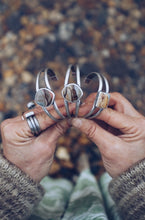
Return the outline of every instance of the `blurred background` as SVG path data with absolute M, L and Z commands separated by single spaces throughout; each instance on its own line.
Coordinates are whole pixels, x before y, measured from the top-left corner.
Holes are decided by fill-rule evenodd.
M 65 1 L 61 0 L 0 0 L 0 121 L 17 115 L 21 115 L 26 109 L 26 103 L 34 99 L 36 75 L 41 68 L 48 67 L 52 68 L 58 76 L 60 87 L 57 87 L 58 95 L 63 84 L 66 70 L 69 64 L 79 64 L 82 77 L 92 71 L 97 71 L 106 75 L 110 85 L 110 90 L 120 92 L 131 101 L 134 106 L 143 114 L 145 114 L 145 98 L 144 94 L 145 90 L 145 10 L 145 0 L 139 0 L 69 0 Z M 87 155 L 90 161 L 91 168 L 97 178 L 104 170 L 100 155 L 97 148 L 85 136 L 75 129 L 70 129 L 58 142 L 56 157 L 51 170 L 51 176 L 65 176 L 72 180 L 79 171 L 79 164 L 80 159 L 83 154 Z

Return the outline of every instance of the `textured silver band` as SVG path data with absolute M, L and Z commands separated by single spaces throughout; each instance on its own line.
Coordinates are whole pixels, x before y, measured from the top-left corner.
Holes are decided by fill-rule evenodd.
M 23 116 L 26 118 L 27 122 L 32 134 L 35 136 L 38 136 L 39 135 L 41 131 L 39 123 L 36 117 L 35 116 L 34 112 L 32 111 L 27 113 Z

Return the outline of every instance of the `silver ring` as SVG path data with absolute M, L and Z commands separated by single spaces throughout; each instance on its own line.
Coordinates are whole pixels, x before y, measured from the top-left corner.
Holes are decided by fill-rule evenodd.
M 42 70 L 37 74 L 36 83 L 36 87 L 35 102 L 42 107 L 42 108 L 49 117 L 53 120 L 57 122 L 60 120 L 56 118 L 47 110 L 47 106 L 48 107 L 52 105 L 59 116 L 64 119 L 65 118 L 61 113 L 59 110 L 55 101 L 55 94 L 52 90 L 49 83 L 48 76 L 50 73 L 50 77 L 52 80 L 56 80 L 57 79 L 54 72 L 53 71 L 49 69 L 44 69 L 46 70 Z M 42 72 L 44 72 L 45 82 L 46 88 L 40 88 L 39 84 L 40 82 L 40 76 Z
M 30 109 L 36 108 L 35 107 L 35 103 L 32 101 L 31 101 L 27 103 L 27 108 Z
M 76 103 L 75 113 L 75 117 L 77 117 L 79 109 L 80 104 L 80 100 L 83 95 L 83 92 L 81 88 L 80 73 L 80 71 L 78 65 L 76 65 L 75 76 L 76 74 L 76 83 L 67 83 L 69 82 L 70 74 L 72 70 L 73 67 L 74 69 L 74 66 L 73 65 L 69 65 L 69 66 L 66 73 L 64 84 L 64 88 L 62 90 L 62 95 L 64 99 L 65 109 L 66 107 L 66 112 L 68 117 L 72 117 L 71 116 L 69 109 L 69 103 Z
M 83 116 L 83 117 L 91 119 L 96 117 L 101 113 L 104 108 L 108 108 L 107 107 L 109 103 L 110 96 L 109 91 L 109 86 L 108 81 L 105 76 L 101 75 L 102 74 L 95 72 L 90 73 L 86 78 L 85 81 L 87 83 L 89 83 L 92 78 L 96 75 L 98 76 L 99 82 L 99 88 L 98 88 L 96 97 L 94 102 L 93 105 L 92 110 L 91 108 L 90 112 Z M 97 111 L 94 115 L 93 113 L 97 107 L 98 109 L 99 107 L 98 113 Z M 103 81 L 105 84 L 105 90 L 103 93 Z
M 41 131 L 39 123 L 36 117 L 35 116 L 34 112 L 32 111 L 27 113 L 23 116 L 26 118 L 27 122 L 32 134 L 35 136 L 38 136 L 39 135 Z

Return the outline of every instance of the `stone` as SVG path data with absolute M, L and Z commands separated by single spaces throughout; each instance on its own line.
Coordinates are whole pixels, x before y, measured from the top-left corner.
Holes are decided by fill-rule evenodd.
M 78 141 L 81 147 L 82 144 L 83 145 L 89 145 L 91 142 L 85 134 L 82 134 L 78 140 Z
M 71 22 L 62 22 L 59 27 L 59 31 L 58 34 L 60 39 L 64 41 L 66 41 L 70 39 L 73 33 L 74 27 L 73 23 Z
M 142 47 L 140 52 L 141 56 L 145 56 L 145 46 Z
M 99 92 L 97 100 L 96 107 L 101 108 L 107 108 L 107 107 L 109 103 L 110 95 L 106 93 L 102 92 Z
M 92 9 L 98 5 L 100 4 L 94 0 L 77 0 L 78 4 L 82 7 L 86 8 L 87 9 Z
M 125 47 L 126 51 L 126 52 L 131 53 L 133 53 L 135 49 L 134 45 L 130 43 L 127 43 Z
M 27 71 L 23 71 L 21 75 L 22 79 L 23 82 L 26 83 L 31 83 L 33 81 L 33 77 L 31 73 Z
M 48 34 L 50 30 L 50 28 L 44 25 L 38 24 L 33 27 L 33 32 L 36 37 L 41 35 Z
M 62 146 L 59 146 L 57 150 L 56 151 L 56 157 L 61 160 L 69 161 L 70 160 L 70 156 L 66 148 Z
M 29 23 L 28 16 L 24 15 L 26 16 L 22 16 L 21 19 L 21 24 L 24 25 L 28 25 Z
M 55 174 L 60 171 L 61 167 L 59 163 L 55 160 L 54 160 L 49 171 L 49 175 L 51 175 Z
M 108 49 L 103 49 L 102 52 L 103 57 L 107 58 L 110 57 L 110 53 Z
M 100 43 L 102 36 L 101 32 L 97 31 L 94 31 L 93 34 L 93 40 L 95 45 L 98 45 Z
M 1 101 L 0 102 L 0 112 L 4 112 L 5 110 L 5 103 Z
M 131 16 L 137 19 L 140 19 L 142 15 L 141 11 L 137 9 L 134 9 L 130 11 Z

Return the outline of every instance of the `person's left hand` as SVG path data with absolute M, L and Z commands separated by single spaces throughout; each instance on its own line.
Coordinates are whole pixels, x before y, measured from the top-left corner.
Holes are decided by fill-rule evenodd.
M 108 108 L 103 110 L 100 115 L 92 120 L 83 118 L 72 119 L 72 125 L 77 128 L 81 131 L 85 133 L 98 147 L 102 156 L 102 159 L 107 172 L 113 177 L 117 177 L 134 165 L 145 158 L 145 134 L 144 130 L 145 124 L 145 117 L 139 113 L 125 97 L 118 93 L 111 93 L 110 103 Z M 90 94 L 92 95 L 86 99 L 86 104 L 81 107 L 79 113 L 80 118 L 84 113 L 89 112 L 91 103 L 95 96 L 95 94 Z

